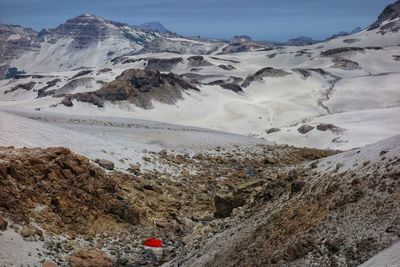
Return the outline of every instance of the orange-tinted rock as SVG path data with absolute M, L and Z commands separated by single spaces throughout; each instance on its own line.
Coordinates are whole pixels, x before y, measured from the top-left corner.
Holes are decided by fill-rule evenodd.
M 90 249 L 83 249 L 79 251 L 73 256 L 70 257 L 69 262 L 69 266 L 72 267 L 110 267 L 114 266 L 113 262 L 107 257 L 106 253 L 98 249 L 92 248 L 88 248 Z
M 55 263 L 51 261 L 46 261 L 42 263 L 42 267 L 56 267 L 59 266 Z

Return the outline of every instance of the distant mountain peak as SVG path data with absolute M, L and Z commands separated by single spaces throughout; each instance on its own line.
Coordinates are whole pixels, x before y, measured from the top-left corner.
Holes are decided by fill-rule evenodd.
M 309 37 L 303 36 L 299 36 L 299 37 L 288 40 L 287 45 L 296 46 L 303 46 L 310 45 L 316 43 L 316 41 Z
M 157 21 L 153 21 L 151 22 L 147 22 L 137 26 L 139 28 L 144 30 L 148 30 L 157 31 L 161 33 L 166 33 L 171 32 L 168 29 L 163 26 L 161 22 Z
M 353 30 L 349 32 L 345 31 L 341 31 L 338 33 L 334 34 L 325 40 L 330 40 L 334 39 L 338 37 L 346 36 L 360 32 L 363 30 L 362 28 L 358 26 L 359 27 L 354 28 Z
M 350 32 L 350 34 L 354 34 L 362 31 L 363 29 L 363 28 L 359 26 L 355 28 Z
M 232 40 L 234 42 L 244 43 L 251 42 L 252 40 L 250 36 L 246 35 L 237 35 L 233 37 Z

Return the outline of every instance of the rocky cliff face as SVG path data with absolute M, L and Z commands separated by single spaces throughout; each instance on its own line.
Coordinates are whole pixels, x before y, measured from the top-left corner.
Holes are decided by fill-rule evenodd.
M 37 50 L 38 46 L 37 33 L 33 30 L 29 28 L 25 28 L 17 25 L 8 25 L 0 24 L 0 66 L 3 65 L 3 66 L 9 61 L 16 58 L 25 52 L 30 51 Z M 4 70 L 0 75 L 0 79 L 3 74 Z
M 380 28 L 382 33 L 391 32 L 398 32 L 400 29 L 400 1 L 396 1 L 396 2 L 387 6 L 378 17 L 378 20 L 368 27 L 368 30 L 374 30 Z

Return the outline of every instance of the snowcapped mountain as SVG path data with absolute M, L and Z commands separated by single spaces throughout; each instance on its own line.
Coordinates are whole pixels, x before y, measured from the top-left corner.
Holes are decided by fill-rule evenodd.
M 225 43 L 209 40 L 196 40 L 180 37 L 167 31 L 156 29 L 152 30 L 150 24 L 145 27 L 130 26 L 126 24 L 112 21 L 90 14 L 84 14 L 69 20 L 53 29 L 44 29 L 38 33 L 27 29 L 4 25 L 3 28 L 13 29 L 13 31 L 2 31 L 0 42 L 4 56 L 3 64 L 30 72 L 43 72 L 69 70 L 81 68 L 90 68 L 101 65 L 105 65 L 112 60 L 125 55 L 150 52 L 167 52 L 186 53 L 207 54 L 218 50 Z M 20 49 L 14 49 L 15 45 L 11 45 L 16 42 L 6 38 L 14 38 L 19 34 L 31 38 L 32 42 L 25 43 L 19 38 Z M 23 35 L 17 32 L 25 31 Z
M 89 14 L 85 14 L 69 20 L 54 29 L 44 29 L 36 36 L 39 40 L 39 50 L 23 54 L 23 56 L 12 62 L 12 66 L 26 71 L 47 72 L 51 70 L 64 70 L 85 67 L 93 67 L 108 61 L 117 56 L 139 50 L 148 42 L 161 35 L 160 33 L 149 31 L 145 32 L 121 23 L 111 21 Z

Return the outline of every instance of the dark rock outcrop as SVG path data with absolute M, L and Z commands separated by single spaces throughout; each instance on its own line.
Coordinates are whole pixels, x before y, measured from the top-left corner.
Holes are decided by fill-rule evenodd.
M 208 83 L 208 85 L 218 85 L 224 89 L 226 89 L 232 91 L 236 93 L 240 93 L 244 91 L 243 90 L 238 84 L 234 83 L 230 83 L 223 80 L 216 80 L 216 81 Z
M 340 48 L 335 48 L 331 49 L 321 52 L 321 56 L 325 56 L 330 57 L 340 56 L 344 54 L 352 53 L 357 52 L 364 52 L 365 50 L 364 48 L 358 47 L 342 47 Z
M 220 64 L 222 65 L 218 65 L 218 67 L 224 70 L 230 71 L 236 69 L 234 66 L 230 65 L 226 65 Z
M 241 62 L 240 61 L 228 59 L 224 59 L 216 57 L 211 56 L 210 58 L 220 61 L 228 62 L 237 64 Z
M 263 80 L 264 77 L 283 77 L 289 75 L 290 73 L 280 69 L 276 69 L 271 67 L 268 67 L 261 69 L 258 71 L 253 75 L 249 75 L 242 84 L 241 86 L 244 87 L 248 87 L 251 83 L 255 81 L 259 81 Z
M 170 71 L 178 64 L 183 62 L 183 58 L 171 58 L 167 59 L 149 58 L 147 64 L 146 69 L 152 69 L 156 70 L 160 72 L 166 72 Z
M 336 133 L 340 131 L 342 129 L 332 124 L 328 124 L 322 123 L 316 126 L 317 130 L 322 131 L 328 131 L 328 130 L 334 133 Z
M 20 89 L 28 91 L 32 90 L 36 84 L 36 82 L 32 81 L 24 84 L 19 84 L 15 86 L 9 90 L 5 91 L 4 94 L 10 93 L 15 91 L 19 89 Z
M 360 67 L 358 63 L 354 61 L 346 59 L 340 58 L 337 58 L 333 59 L 334 64 L 333 67 L 345 70 L 352 70 L 359 69 Z
M 82 78 L 78 78 L 71 80 L 57 90 L 52 90 L 51 93 L 54 97 L 63 97 L 64 95 L 72 93 L 75 89 L 82 87 L 89 87 L 90 85 L 94 80 L 94 78 L 90 77 L 80 77 Z M 48 92 L 49 93 L 50 95 L 50 92 Z
M 387 23 L 383 26 L 382 27 L 383 22 L 388 22 L 400 17 L 400 2 L 399 0 L 394 3 L 387 6 L 385 8 L 382 12 L 378 17 L 377 21 L 376 21 L 366 29 L 369 31 L 374 30 L 380 28 L 381 28 L 381 32 L 383 33 L 387 31 L 398 32 L 400 29 L 400 25 L 399 21 L 395 22 L 391 22 Z
M 65 96 L 63 103 L 70 107 L 73 99 L 83 102 L 89 102 L 99 107 L 103 107 L 105 101 L 127 101 L 136 105 L 142 108 L 148 109 L 152 107 L 152 100 L 168 104 L 174 104 L 177 100 L 182 98 L 182 91 L 191 89 L 194 90 L 198 90 L 197 88 L 185 81 L 179 76 L 173 73 L 163 74 L 156 70 L 152 69 L 138 70 L 140 69 L 131 69 L 125 71 L 113 81 L 104 85 L 101 89 L 93 92 L 73 94 Z
M 71 80 L 75 79 L 75 78 L 87 75 L 92 73 L 94 71 L 90 70 L 83 70 L 79 72 L 69 79 Z
M 112 71 L 112 69 L 110 68 L 102 68 L 104 69 L 100 69 L 97 74 L 97 75 L 101 73 L 106 73 Z
M 281 129 L 279 128 L 271 128 L 267 130 L 266 133 L 269 134 L 270 134 L 281 131 Z
M 307 133 L 314 129 L 314 127 L 309 125 L 302 125 L 302 126 L 298 128 L 298 132 L 302 134 L 306 134 Z
M 231 194 L 226 194 L 228 195 L 216 195 L 214 199 L 215 210 L 214 217 L 217 218 L 225 218 L 230 216 L 234 208 L 236 208 L 244 205 L 245 203 L 245 199 L 243 199 L 235 195 Z
M 230 90 L 237 93 L 243 92 L 243 90 L 238 84 L 232 83 L 224 83 L 219 85 L 221 86 L 221 87 L 225 89 Z
M 311 76 L 311 74 L 309 70 L 305 69 L 298 68 L 295 68 L 291 70 L 293 71 L 300 74 L 303 78 L 307 78 Z
M 190 66 L 193 67 L 198 67 L 209 66 L 213 65 L 202 56 L 192 56 L 186 59 L 188 60 Z
M 99 166 L 108 170 L 113 170 L 114 168 L 114 163 L 108 160 L 102 159 L 96 159 L 95 162 L 100 165 Z
M 221 54 L 227 54 L 244 52 L 253 51 L 265 48 L 265 47 L 258 44 L 252 42 L 248 43 L 232 42 L 223 48 Z

